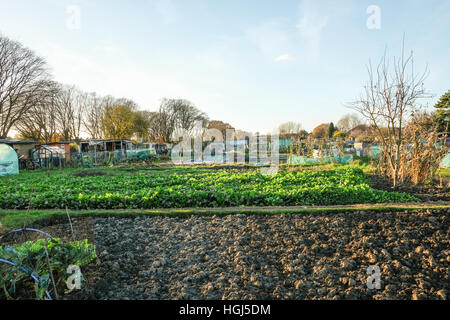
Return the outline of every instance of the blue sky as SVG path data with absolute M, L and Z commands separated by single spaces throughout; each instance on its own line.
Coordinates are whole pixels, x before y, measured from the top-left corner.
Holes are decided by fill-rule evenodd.
M 450 1 L 444 0 L 371 1 L 357 0 L 327 1 L 297 0 L 106 0 L 0 0 L 0 33 L 20 41 L 46 59 L 56 80 L 64 83 L 77 85 L 84 90 L 134 99 L 143 109 L 156 110 L 162 97 L 189 99 L 213 119 L 223 120 L 242 130 L 269 132 L 285 121 L 301 122 L 305 129 L 312 130 L 318 124 L 332 121 L 336 123 L 342 115 L 351 111 L 343 105 L 358 96 L 367 77 L 365 68 L 369 60 L 377 62 L 387 48 L 388 56 L 400 55 L 402 37 L 405 32 L 407 50 L 414 50 L 416 71 L 423 70 L 427 64 L 431 73 L 424 86 L 436 96 L 422 102 L 431 105 L 450 88 L 449 76 L 450 72 Z M 380 29 L 369 29 L 366 23 L 371 14 L 366 13 L 370 4 L 380 8 Z M 78 8 L 80 23 L 76 25 Z

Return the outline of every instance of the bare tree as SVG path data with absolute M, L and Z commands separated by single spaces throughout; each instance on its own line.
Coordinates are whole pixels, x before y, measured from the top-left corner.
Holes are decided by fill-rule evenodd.
M 0 35 L 0 138 L 6 138 L 9 132 L 13 127 L 29 110 L 34 105 L 45 98 L 46 88 L 48 84 L 49 76 L 45 68 L 45 61 L 41 58 L 37 56 L 30 50 L 24 47 L 19 43 Z
M 119 98 L 119 99 L 108 97 L 109 101 L 109 107 L 111 103 L 116 106 L 118 105 L 127 107 L 134 111 L 135 111 L 139 108 L 138 104 L 134 101 L 130 99 L 126 98 Z
M 202 125 L 202 127 L 205 127 L 208 120 L 206 113 L 202 112 L 189 101 L 180 99 L 176 100 L 171 101 L 174 114 L 175 114 L 177 128 L 185 131 L 190 134 L 193 130 L 197 122 L 200 122 Z
M 163 142 L 170 142 L 177 125 L 176 116 L 172 102 L 170 99 L 163 99 L 159 109 L 158 116 L 154 119 L 153 124 L 157 126 L 159 139 Z
M 223 137 L 225 138 L 227 134 L 227 130 L 232 130 L 230 131 L 235 132 L 235 128 L 231 125 L 228 123 L 218 120 L 211 120 L 209 123 L 207 128 L 210 129 L 215 129 L 221 132 Z
M 146 115 L 148 119 L 149 123 L 149 140 L 153 142 L 160 142 L 162 141 L 161 132 L 161 127 L 160 129 L 161 124 L 159 120 L 159 116 L 160 116 L 159 112 L 147 112 Z
M 361 114 L 372 126 L 377 139 L 381 145 L 383 156 L 383 161 L 387 164 L 385 173 L 392 178 L 394 187 L 397 186 L 400 166 L 400 160 L 402 152 L 406 152 L 406 142 L 403 130 L 406 123 L 412 112 L 417 111 L 420 107 L 417 100 L 425 95 L 423 84 L 428 74 L 427 67 L 424 72 L 420 74 L 415 73 L 414 69 L 413 52 L 406 58 L 402 49 L 402 55 L 399 59 L 395 58 L 391 67 L 385 53 L 375 71 L 369 62 L 368 71 L 369 80 L 364 88 L 365 90 L 360 99 L 354 102 L 349 106 Z
M 313 129 L 312 133 L 312 137 L 315 138 L 326 138 L 327 132 L 329 125 L 329 123 L 323 123 Z
M 300 132 L 302 130 L 302 126 L 300 123 L 292 122 L 287 122 L 282 124 L 278 127 L 280 134 L 292 134 Z
M 439 123 L 435 123 L 435 115 L 424 112 L 414 113 L 404 129 L 404 133 L 409 143 L 409 149 L 407 153 L 403 152 L 401 156 L 399 175 L 400 181 L 408 180 L 415 184 L 422 183 L 435 176 L 440 169 L 440 163 L 442 159 L 446 154 L 445 141 L 447 137 L 446 135 L 439 137 Z
M 338 130 L 344 133 L 346 133 L 352 129 L 362 124 L 364 124 L 364 121 L 357 115 L 359 114 L 349 113 L 351 114 L 347 114 L 341 118 L 337 124 L 337 126 Z
M 51 142 L 56 137 L 57 131 L 57 123 L 56 112 L 60 86 L 56 83 L 50 83 L 47 88 L 47 92 L 44 96 L 45 99 L 41 99 L 34 104 L 32 106 L 15 124 L 14 128 L 18 131 L 20 136 L 24 139 L 28 139 L 43 142 Z
M 84 113 L 82 118 L 83 126 L 92 139 L 99 139 L 104 137 L 104 131 L 102 127 L 102 120 L 105 113 L 106 107 L 113 105 L 114 98 L 110 96 L 102 97 L 97 96 L 94 92 L 86 95 L 85 105 L 83 109 Z
M 83 119 L 83 113 L 88 103 L 89 95 L 81 91 L 74 86 L 63 86 L 60 91 L 58 102 L 56 110 L 56 115 L 58 127 L 58 131 L 62 139 L 67 141 L 73 139 L 78 142 L 80 141 Z
M 152 118 L 150 128 L 150 134 L 154 141 L 169 142 L 171 141 L 174 134 L 177 130 L 182 130 L 188 134 L 192 134 L 196 124 L 199 120 L 204 128 L 208 121 L 207 115 L 196 107 L 189 101 L 181 99 L 168 99 L 164 98 L 161 102 L 158 113 L 153 115 Z

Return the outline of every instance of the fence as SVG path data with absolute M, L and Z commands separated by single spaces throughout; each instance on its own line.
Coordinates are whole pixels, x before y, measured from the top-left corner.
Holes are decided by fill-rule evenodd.
M 53 152 L 48 150 L 35 152 L 30 159 L 21 160 L 20 167 L 22 169 L 34 169 L 45 168 L 49 169 L 58 168 L 91 168 L 99 166 L 117 165 L 118 164 L 128 162 L 147 162 L 156 159 L 156 155 L 152 149 L 142 149 L 140 150 L 130 150 L 126 151 L 122 150 L 118 150 L 111 152 L 106 151 L 102 152 L 98 152 L 94 151 L 90 152 L 75 152 L 67 153 L 59 151 L 57 152 Z
M 309 157 L 291 155 L 288 159 L 288 165 L 302 165 L 300 166 L 316 165 L 334 163 L 348 164 L 353 162 L 353 157 L 352 155 L 344 156 L 329 156 L 313 158 Z

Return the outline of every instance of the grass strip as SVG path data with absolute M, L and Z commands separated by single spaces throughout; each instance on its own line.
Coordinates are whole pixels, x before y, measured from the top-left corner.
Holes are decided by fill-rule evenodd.
M 196 208 L 174 209 L 157 209 L 143 210 L 139 209 L 99 210 L 89 210 L 69 211 L 70 217 L 97 216 L 111 216 L 130 217 L 142 215 L 165 215 L 169 216 L 198 215 L 220 215 L 243 214 L 281 214 L 285 213 L 300 214 L 346 212 L 352 213 L 357 212 L 390 212 L 422 210 L 430 209 L 437 210 L 450 210 L 450 204 L 435 204 L 429 203 L 415 204 L 381 204 L 371 205 L 367 204 L 318 207 L 251 207 L 219 208 Z M 30 210 L 27 215 L 26 210 L 0 210 L 0 227 L 7 228 L 15 228 L 23 226 L 24 222 L 33 223 L 44 220 L 55 221 L 67 220 L 67 212 L 64 210 Z

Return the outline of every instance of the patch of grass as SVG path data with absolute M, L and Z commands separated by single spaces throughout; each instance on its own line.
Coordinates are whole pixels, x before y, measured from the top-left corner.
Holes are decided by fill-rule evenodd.
M 450 210 L 450 205 L 437 205 L 425 204 L 421 205 L 413 204 L 382 204 L 380 205 L 354 205 L 342 206 L 320 207 L 264 207 L 260 208 L 256 207 L 228 208 L 199 208 L 177 209 L 139 210 L 82 210 L 78 211 L 52 210 L 30 210 L 28 213 L 24 210 L 0 210 L 0 222 L 4 228 L 10 229 L 32 224 L 36 222 L 45 220 L 54 221 L 66 221 L 68 212 L 71 217 L 96 216 L 111 216 L 130 217 L 142 215 L 165 215 L 172 216 L 195 215 L 220 215 L 243 214 L 282 214 L 286 213 L 295 214 L 303 214 L 349 212 L 349 213 L 366 212 L 388 212 L 409 211 L 433 209 L 434 210 Z
M 441 176 L 444 178 L 450 178 L 450 168 L 441 168 Z M 439 177 L 439 172 L 436 173 L 437 177 Z

